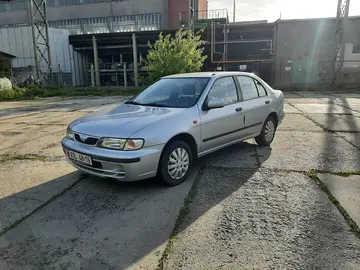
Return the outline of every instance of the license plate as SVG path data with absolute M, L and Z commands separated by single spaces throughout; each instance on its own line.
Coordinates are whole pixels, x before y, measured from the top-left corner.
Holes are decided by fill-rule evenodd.
M 91 157 L 86 155 L 82 154 L 72 151 L 69 150 L 69 157 L 74 160 L 80 162 L 87 164 L 92 166 L 92 161 Z

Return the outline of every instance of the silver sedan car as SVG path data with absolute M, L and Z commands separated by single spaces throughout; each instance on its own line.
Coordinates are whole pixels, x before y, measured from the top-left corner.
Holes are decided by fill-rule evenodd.
M 230 145 L 252 138 L 261 146 L 268 146 L 273 141 L 277 127 L 284 118 L 284 97 L 281 91 L 273 89 L 258 77 L 253 74 L 240 72 L 217 72 L 213 73 L 199 73 L 172 75 L 162 78 L 122 105 L 93 113 L 76 120 L 69 125 L 66 136 L 62 141 L 62 147 L 69 162 L 78 169 L 97 176 L 114 178 L 124 181 L 134 181 L 157 176 L 166 184 L 173 186 L 179 184 L 185 180 L 193 163 L 200 157 Z

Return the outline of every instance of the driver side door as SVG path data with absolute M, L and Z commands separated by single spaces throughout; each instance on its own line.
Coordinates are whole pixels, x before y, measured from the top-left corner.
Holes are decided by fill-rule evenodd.
M 226 105 L 221 108 L 206 110 L 200 108 L 202 143 L 200 155 L 203 155 L 216 150 L 240 138 L 241 134 L 241 130 L 243 127 L 243 115 L 238 92 L 233 76 L 223 77 L 217 79 L 214 83 L 205 101 L 206 103 L 210 98 L 222 99 Z

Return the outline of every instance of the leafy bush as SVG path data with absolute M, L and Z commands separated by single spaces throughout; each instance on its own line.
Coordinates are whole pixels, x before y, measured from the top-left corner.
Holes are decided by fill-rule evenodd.
M 24 95 L 26 91 L 25 89 L 14 86 L 13 85 L 13 89 L 6 90 L 0 91 L 0 100 L 10 100 L 19 98 L 24 96 Z
M 179 29 L 173 38 L 170 34 L 164 37 L 161 32 L 158 39 L 154 45 L 147 43 L 150 48 L 146 59 L 142 59 L 145 68 L 143 69 L 147 71 L 147 76 L 141 80 L 148 84 L 149 84 L 164 76 L 179 73 L 197 72 L 200 71 L 207 56 L 203 55 L 204 48 L 202 47 L 205 43 L 205 41 L 201 40 L 201 31 L 200 31 L 194 35 L 190 30 Z
M 17 100 L 30 99 L 38 97 L 62 97 L 85 96 L 114 96 L 112 95 L 129 96 L 134 95 L 140 92 L 144 88 L 140 87 L 134 87 L 126 89 L 116 88 L 99 88 L 101 89 L 93 88 L 41 88 L 36 86 L 32 86 L 22 87 L 14 86 L 12 90 L 0 91 L 0 100 Z

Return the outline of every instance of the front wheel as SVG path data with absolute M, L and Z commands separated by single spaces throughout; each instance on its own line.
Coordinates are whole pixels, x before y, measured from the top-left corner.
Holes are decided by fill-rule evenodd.
M 175 186 L 183 182 L 187 177 L 189 173 L 192 163 L 192 153 L 190 148 L 185 142 L 181 141 L 173 141 L 165 148 L 161 158 L 159 166 L 158 175 L 164 184 L 171 186 Z
M 269 146 L 272 142 L 275 136 L 276 128 L 276 122 L 274 118 L 270 116 L 266 119 L 261 132 L 259 136 L 255 137 L 255 139 L 256 143 L 260 146 Z

